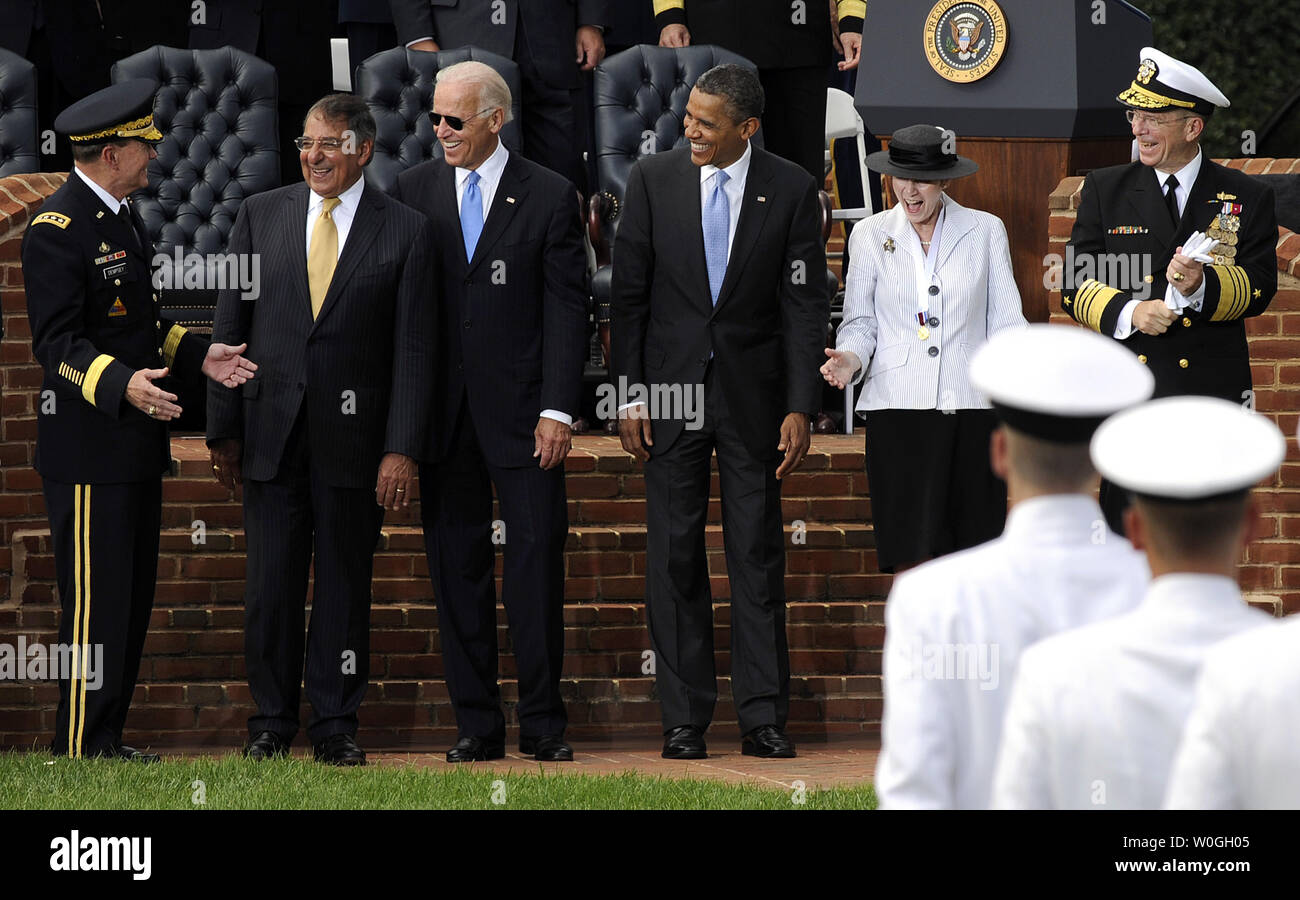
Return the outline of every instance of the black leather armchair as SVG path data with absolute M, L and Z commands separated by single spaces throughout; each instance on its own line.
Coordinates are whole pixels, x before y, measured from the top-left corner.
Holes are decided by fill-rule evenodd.
M 354 82 L 355 93 L 365 99 L 376 121 L 377 133 L 373 158 L 364 171 L 368 184 L 390 194 L 395 188 L 398 174 L 408 168 L 429 159 L 443 157 L 428 114 L 431 108 L 436 74 L 441 69 L 468 59 L 485 63 L 502 75 L 510 89 L 512 119 L 501 131 L 501 138 L 510 152 L 520 152 L 521 136 L 519 123 L 521 84 L 518 67 L 512 60 L 474 47 L 464 47 L 436 52 L 416 51 L 398 47 L 373 55 L 356 67 Z
M 149 186 L 134 194 L 133 201 L 154 244 L 155 252 L 172 256 L 178 247 L 183 255 L 196 253 L 204 256 L 224 252 L 243 198 L 279 186 L 280 152 L 292 152 L 278 147 L 277 82 L 275 70 L 266 62 L 237 49 L 191 50 L 156 46 L 116 62 L 111 72 L 114 83 L 129 78 L 152 78 L 161 85 L 155 100 L 154 119 L 164 136 L 149 167 Z M 183 324 L 210 326 L 217 292 L 210 290 L 169 291 L 164 297 L 167 313 Z
M 0 176 L 39 172 L 37 110 L 37 79 L 35 66 L 24 58 L 0 47 Z

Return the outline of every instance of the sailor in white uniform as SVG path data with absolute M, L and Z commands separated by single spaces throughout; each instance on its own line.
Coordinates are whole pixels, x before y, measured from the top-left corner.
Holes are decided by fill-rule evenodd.
M 898 576 L 886 606 L 883 743 L 874 781 L 881 808 L 986 808 L 1001 724 L 1022 649 L 1050 634 L 1131 610 L 1140 600 L 1150 575 L 1144 559 L 1125 539 L 1109 531 L 1095 497 L 1098 478 L 1088 454 L 1088 440 L 1105 417 L 1149 398 L 1154 387 L 1150 372 L 1116 342 L 1081 329 L 1058 325 L 1036 325 L 995 335 L 976 355 L 970 367 L 971 382 L 991 401 L 1002 422 L 990 441 L 992 470 L 1007 482 L 1011 508 L 1003 534 L 993 541 L 922 565 Z
M 1238 633 L 1270 624 L 1269 616 L 1245 605 L 1235 580 L 1237 563 L 1258 522 L 1258 506 L 1250 487 L 1275 474 L 1285 454 L 1285 441 L 1273 422 L 1226 400 L 1184 395 L 1162 399 L 1122 413 L 1102 425 L 1092 441 L 1092 457 L 1101 475 L 1135 495 L 1123 521 L 1135 546 L 1147 553 L 1153 579 L 1140 606 L 1129 614 L 1044 640 L 1024 654 L 1006 718 L 994 779 L 992 806 L 999 808 L 1147 809 L 1160 807 L 1202 662 L 1213 645 Z
M 1166 793 L 1165 808 L 1184 809 L 1300 809 L 1300 622 L 1300 616 L 1292 616 L 1287 622 L 1227 639 L 1207 655 Z

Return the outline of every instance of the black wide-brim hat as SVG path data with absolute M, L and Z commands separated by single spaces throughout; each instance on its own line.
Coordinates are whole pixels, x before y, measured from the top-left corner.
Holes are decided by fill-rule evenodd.
M 927 125 L 913 125 L 895 131 L 890 139 L 888 149 L 869 154 L 866 159 L 867 167 L 880 173 L 911 180 L 932 181 L 958 178 L 972 174 L 978 170 L 978 164 L 971 159 L 944 152 L 945 131 L 935 126 Z

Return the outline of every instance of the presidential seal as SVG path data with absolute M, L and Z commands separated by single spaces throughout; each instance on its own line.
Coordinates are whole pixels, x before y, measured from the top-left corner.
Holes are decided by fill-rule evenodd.
M 939 0 L 928 14 L 924 28 L 923 42 L 928 61 L 938 74 L 949 81 L 967 83 L 982 79 L 998 65 L 1006 49 L 1007 28 L 1005 15 L 994 0 Z

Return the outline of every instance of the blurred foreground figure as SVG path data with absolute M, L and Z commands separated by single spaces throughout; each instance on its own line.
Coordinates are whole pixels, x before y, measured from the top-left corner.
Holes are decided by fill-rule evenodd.
M 899 576 L 888 600 L 884 672 L 885 705 L 882 750 L 875 778 L 881 808 L 985 808 L 1000 731 L 1022 649 L 1048 635 L 1129 611 L 1139 603 L 1149 577 L 1145 562 L 1128 541 L 1108 530 L 1094 494 L 1098 479 L 1088 454 L 1088 440 L 1106 416 L 1149 398 L 1154 380 L 1141 364 L 1111 341 L 1070 326 L 1036 325 L 995 334 L 974 358 L 969 372 L 974 386 L 991 401 L 1001 422 L 991 438 L 991 465 L 1006 482 L 1011 508 L 1003 535 L 980 546 L 930 562 Z
M 994 780 L 993 805 L 1002 808 L 1155 808 L 1160 806 L 1176 748 L 1192 702 L 1193 687 L 1210 646 L 1226 638 L 1269 623 L 1268 616 L 1244 604 L 1235 579 L 1237 563 L 1258 522 L 1258 504 L 1249 489 L 1276 471 L 1285 454 L 1285 441 L 1273 422 L 1234 403 L 1207 397 L 1163 398 L 1115 417 L 1100 428 L 1092 443 L 1093 462 L 1105 477 L 1135 496 L 1124 517 L 1133 544 L 1147 553 L 1153 580 L 1140 607 L 1126 615 L 1046 640 L 1025 653 L 1006 719 Z

